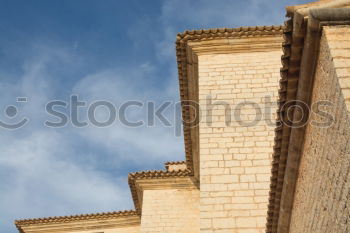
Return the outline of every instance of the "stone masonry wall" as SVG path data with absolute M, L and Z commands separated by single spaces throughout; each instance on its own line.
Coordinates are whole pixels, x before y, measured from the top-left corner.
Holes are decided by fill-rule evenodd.
M 266 52 L 252 52 L 231 54 L 211 54 L 198 56 L 199 76 L 199 99 L 202 115 L 199 127 L 200 147 L 200 205 L 201 233 L 233 233 L 263 233 L 265 229 L 269 188 L 274 136 L 276 104 L 278 93 L 278 81 L 280 77 L 281 57 L 281 50 Z
M 350 190 L 350 145 L 349 141 L 350 137 L 349 113 L 350 87 L 350 26 L 324 27 L 320 48 L 320 53 L 316 71 L 313 94 L 312 95 L 312 103 L 322 100 L 326 100 L 332 102 L 333 106 L 319 108 L 323 111 L 334 116 L 334 122 L 331 127 L 321 128 L 309 123 L 306 130 L 305 140 L 298 177 L 292 215 L 290 233 L 341 233 L 350 232 L 350 204 L 349 200 Z M 319 114 L 312 114 L 310 120 L 314 122 L 325 122 L 326 118 L 321 118 Z
M 141 222 L 141 233 L 199 233 L 199 189 L 170 189 L 168 190 L 144 190 L 143 195 L 143 202 Z

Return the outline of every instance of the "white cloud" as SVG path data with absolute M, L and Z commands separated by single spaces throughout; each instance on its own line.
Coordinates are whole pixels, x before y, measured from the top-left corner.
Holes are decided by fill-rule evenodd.
M 1 137 L 2 142 L 7 143 L 6 147 L 2 144 L 2 156 L 0 160 L 1 167 L 12 172 L 8 175 L 10 179 L 2 178 L 5 183 L 6 188 L 1 190 L 1 207 L 8 211 L 0 213 L 2 218 L 18 217 L 28 217 L 66 214 L 71 213 L 89 211 L 96 209 L 105 210 L 111 210 L 117 206 L 129 208 L 131 203 L 127 201 L 129 193 L 120 186 L 121 178 L 112 179 L 102 172 L 96 171 L 92 165 L 89 167 L 84 167 L 72 162 L 72 160 L 65 160 L 67 154 L 74 152 L 67 144 L 67 140 L 58 133 L 42 130 L 38 130 L 24 138 L 20 139 Z M 12 217 L 8 212 L 12 212 Z
M 17 106 L 21 115 L 29 118 L 30 122 L 22 128 L 14 131 L 0 130 L 0 145 L 1 149 L 0 164 L 0 175 L 1 179 L 0 190 L 0 218 L 6 223 L 0 226 L 0 232 L 15 232 L 13 223 L 14 219 L 83 213 L 89 213 L 99 211 L 110 211 L 133 208 L 133 206 L 127 184 L 127 173 L 120 175 L 114 175 L 98 167 L 93 163 L 79 163 L 73 153 L 80 153 L 78 157 L 83 157 L 85 152 L 79 143 L 79 130 L 69 127 L 62 129 L 51 129 L 43 127 L 43 123 L 47 116 L 44 110 L 45 103 L 61 90 L 54 86 L 55 77 L 48 67 L 54 63 L 70 58 L 70 54 L 61 48 L 54 48 L 38 52 L 38 54 L 24 65 L 23 73 L 17 81 L 11 82 L 4 80 L 0 80 L 0 89 L 3 97 L 0 101 L 0 106 L 4 107 L 10 103 Z M 107 87 L 103 81 L 93 80 L 97 84 L 91 86 L 101 93 Z M 30 102 L 19 104 L 15 102 L 17 96 L 27 96 Z M 111 140 L 103 136 L 105 133 L 102 129 L 97 137 L 101 142 Z M 92 134 L 90 138 L 85 138 L 87 144 L 95 141 Z M 98 152 L 90 152 L 98 159 Z M 6 117 L 2 115 L 1 119 L 9 121 Z M 97 91 L 95 96 L 90 97 L 99 97 Z M 18 120 L 19 116 L 12 121 Z
M 82 63 L 84 58 L 77 56 L 75 51 L 80 44 L 76 41 L 70 51 L 57 46 L 35 46 L 35 54 L 31 54 L 23 67 L 18 68 L 24 72 L 17 81 L 5 81 L 6 73 L 0 70 L 0 106 L 4 107 L 15 101 L 17 96 L 29 96 L 29 103 L 19 104 L 20 116 L 28 116 L 31 120 L 30 124 L 18 131 L 10 131 L 0 130 L 0 146 L 1 150 L 0 161 L 0 217 L 5 223 L 0 226 L 0 232 L 15 232 L 12 220 L 25 217 L 36 217 L 133 208 L 126 181 L 126 167 L 138 166 L 152 168 L 163 161 L 184 159 L 183 138 L 174 137 L 174 129 L 157 125 L 152 127 L 128 128 L 117 123 L 108 128 L 98 128 L 91 126 L 81 129 L 69 127 L 62 129 L 49 129 L 42 126 L 47 116 L 44 110 L 45 102 L 65 93 L 79 94 L 80 99 L 89 101 L 105 99 L 118 105 L 127 100 L 154 100 L 159 105 L 163 99 L 178 100 L 178 89 L 174 42 L 177 33 L 182 30 L 215 27 L 235 27 L 245 25 L 270 24 L 280 23 L 281 8 L 288 2 L 275 1 L 276 6 L 269 0 L 233 1 L 225 0 L 218 1 L 206 0 L 200 1 L 178 0 L 162 1 L 161 15 L 157 18 L 158 28 L 153 27 L 153 18 L 137 24 L 128 32 L 136 47 L 147 41 L 153 41 L 154 51 L 159 63 L 166 66 L 167 81 L 160 87 L 151 85 L 149 78 L 159 69 L 158 65 L 146 61 L 135 67 L 116 67 L 112 70 L 102 70 L 85 76 L 74 85 L 63 90 L 56 73 L 50 68 L 62 65 L 63 69 L 70 64 Z M 130 116 L 134 119 L 145 117 L 145 109 L 130 111 Z M 99 164 L 102 160 L 106 163 L 112 163 L 116 171 L 101 168 Z M 96 151 L 87 149 L 81 145 L 97 147 Z M 77 158 L 88 157 L 83 164 Z M 8 120 L 4 116 L 0 116 L 1 120 Z M 166 116 L 173 115 L 170 110 Z
M 90 141 L 94 141 L 102 145 L 109 150 L 123 157 L 120 159 L 132 160 L 136 163 L 143 164 L 149 162 L 153 163 L 157 161 L 160 162 L 165 160 L 184 159 L 182 143 L 183 138 L 175 137 L 174 127 L 164 127 L 160 122 L 156 122 L 155 126 L 149 127 L 145 125 L 136 128 L 124 126 L 118 119 L 112 126 L 102 129 L 94 127 L 88 127 L 79 131 L 81 136 Z M 147 123 L 147 101 L 154 101 L 157 108 L 161 103 L 160 99 L 164 97 L 172 101 L 172 105 L 164 113 L 173 124 L 174 111 L 173 106 L 176 100 L 169 90 L 174 88 L 164 89 L 156 89 L 147 84 L 147 80 L 142 78 L 143 75 L 141 70 L 135 74 L 140 80 L 139 84 L 130 85 L 130 73 L 125 73 L 115 70 L 110 70 L 85 77 L 74 87 L 73 92 L 76 93 L 90 101 L 103 100 L 107 100 L 114 104 L 117 109 L 124 103 L 130 100 L 137 101 L 145 105 L 142 107 L 131 107 L 126 116 L 133 122 L 141 120 Z

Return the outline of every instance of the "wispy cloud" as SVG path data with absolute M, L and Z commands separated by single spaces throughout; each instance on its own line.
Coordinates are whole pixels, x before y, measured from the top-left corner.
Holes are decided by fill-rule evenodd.
M 23 218 L 117 210 L 133 208 L 126 177 L 131 167 L 160 166 L 162 161 L 177 159 L 182 159 L 182 139 L 175 137 L 172 129 L 157 125 L 151 128 L 147 127 L 132 129 L 117 123 L 107 128 L 99 128 L 91 126 L 81 129 L 70 126 L 58 129 L 44 128 L 43 123 L 48 116 L 45 110 L 45 104 L 57 96 L 62 89 L 55 82 L 55 75 L 50 69 L 53 63 L 61 63 L 73 59 L 75 55 L 71 54 L 63 48 L 51 48 L 37 54 L 23 65 L 23 72 L 20 79 L 13 83 L 5 81 L 0 81 L 1 92 L 5 98 L 0 101 L 1 107 L 14 102 L 17 96 L 27 96 L 30 102 L 23 104 L 16 104 L 22 116 L 27 116 L 31 120 L 24 128 L 14 131 L 0 130 L 0 147 L 2 148 L 0 160 L 0 175 L 2 181 L 0 185 L 0 218 L 8 223 L 0 227 L 0 232 L 14 232 L 13 219 Z M 141 78 L 153 70 L 149 64 L 140 64 L 140 68 L 133 72 L 126 72 L 128 68 L 105 70 L 82 77 L 67 93 L 78 94 L 81 99 L 90 103 L 96 100 L 108 100 L 116 105 L 128 100 L 137 100 L 144 101 L 149 100 L 162 101 L 156 97 L 168 96 L 168 98 L 173 99 L 166 90 L 158 90 L 147 85 L 147 77 Z M 139 117 L 144 117 L 145 112 L 134 110 L 130 114 Z M 110 167 L 102 167 L 107 164 L 113 164 L 116 170 L 112 171 Z M 139 80 L 138 84 L 131 85 L 130 80 Z M 2 115 L 2 120 L 10 121 L 6 117 Z
M 182 159 L 185 157 L 181 157 L 184 153 L 181 146 L 182 142 L 182 138 L 176 137 L 174 126 L 170 127 L 165 127 L 161 122 L 157 122 L 154 126 L 145 126 L 134 128 L 125 126 L 118 121 L 113 126 L 103 129 L 89 127 L 80 131 L 82 136 L 88 140 L 97 142 L 112 152 L 122 160 L 132 160 L 136 163 L 144 163 L 147 161 L 152 164 L 171 159 Z M 147 102 L 152 101 L 157 107 L 165 100 L 171 101 L 174 105 L 178 100 L 166 89 L 158 89 L 149 85 L 144 73 L 143 68 L 133 72 L 129 72 L 117 69 L 102 72 L 83 78 L 73 89 L 73 93 L 79 93 L 79 95 L 89 101 L 95 101 L 99 99 L 107 100 L 115 104 L 117 109 L 124 103 L 131 100 L 137 100 L 145 106 L 131 108 L 127 113 L 127 117 L 134 121 L 147 121 Z M 174 110 L 173 106 L 166 110 L 164 115 L 174 124 Z M 138 83 L 131 85 L 130 84 L 134 77 L 138 77 Z

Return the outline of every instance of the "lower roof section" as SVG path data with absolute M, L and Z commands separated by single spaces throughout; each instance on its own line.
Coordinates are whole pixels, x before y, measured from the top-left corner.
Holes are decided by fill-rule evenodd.
M 136 211 L 130 210 L 132 211 L 125 211 L 102 213 L 90 214 L 67 216 L 40 218 L 32 219 L 16 220 L 15 223 L 18 229 L 22 233 L 58 233 L 73 232 L 104 231 L 107 229 L 125 228 L 136 227 L 140 226 L 140 217 Z
M 98 231 L 108 232 L 112 230 L 116 232 L 127 230 L 131 232 L 137 232 L 140 225 L 142 201 L 143 190 L 189 189 L 198 189 L 198 183 L 191 175 L 191 171 L 187 170 L 185 161 L 178 161 L 174 162 L 169 162 L 165 163 L 166 170 L 142 171 L 129 174 L 129 183 L 136 210 L 121 211 L 113 212 L 64 216 L 16 220 L 15 225 L 21 233 L 56 233 L 81 232 L 88 233 Z
M 192 176 L 192 172 L 187 169 L 183 170 L 163 170 L 145 171 L 133 173 L 129 173 L 129 180 L 128 180 L 134 203 L 136 211 L 141 215 L 142 211 L 142 206 L 143 190 L 180 189 L 199 189 L 199 184 L 197 180 Z

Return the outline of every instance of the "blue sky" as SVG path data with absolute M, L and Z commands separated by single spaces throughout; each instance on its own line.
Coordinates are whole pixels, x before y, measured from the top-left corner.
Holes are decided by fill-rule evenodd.
M 38 0 L 24 1 L 0 1 L 0 108 L 4 111 L 8 105 L 15 105 L 19 112 L 12 120 L 2 114 L 0 120 L 6 122 L 17 122 L 24 117 L 31 119 L 23 128 L 11 131 L 0 128 L 0 233 L 10 233 L 17 232 L 12 222 L 16 219 L 133 209 L 133 205 L 127 183 L 127 173 L 140 170 L 163 169 L 163 162 L 184 160 L 183 138 L 174 135 L 174 127 L 167 127 L 158 122 L 152 127 L 129 128 L 117 123 L 105 128 L 91 126 L 76 128 L 70 124 L 60 128 L 47 128 L 43 124 L 48 118 L 44 104 L 55 99 L 67 101 L 71 95 L 77 94 L 80 99 L 90 103 L 97 100 L 108 100 L 118 105 L 127 100 L 154 101 L 157 106 L 164 101 L 179 101 L 174 41 L 178 32 L 191 29 L 264 25 L 277 25 L 284 22 L 284 6 L 307 2 L 302 0 L 283 1 L 279 0 L 182 0 L 144 1 L 130 0 L 126 1 L 108 0 L 64 0 L 56 1 Z M 144 119 L 146 110 L 133 108 L 127 113 L 134 119 Z M 15 102 L 18 96 L 28 97 L 28 103 Z M 166 114 L 171 117 L 175 111 L 170 109 Z M 82 119 L 86 109 L 82 109 Z

